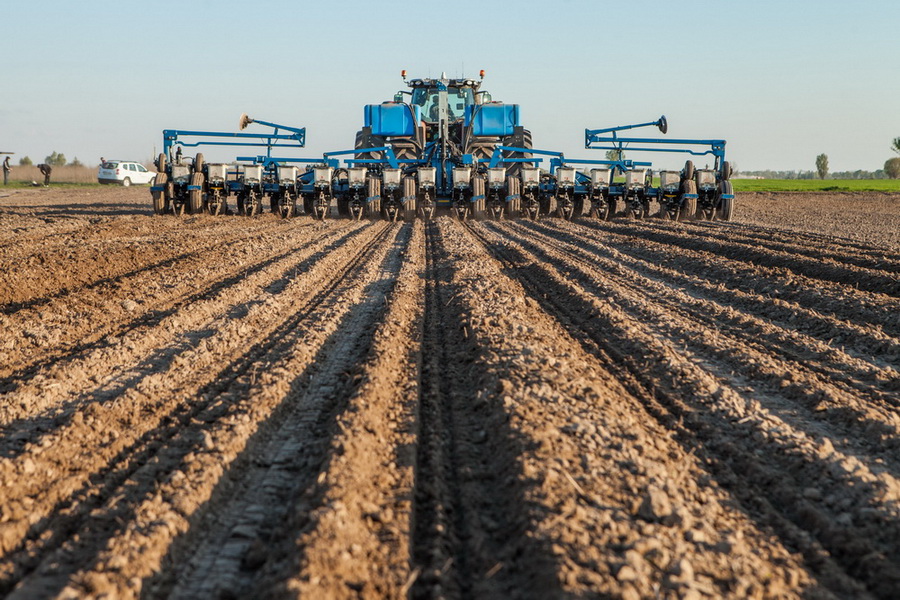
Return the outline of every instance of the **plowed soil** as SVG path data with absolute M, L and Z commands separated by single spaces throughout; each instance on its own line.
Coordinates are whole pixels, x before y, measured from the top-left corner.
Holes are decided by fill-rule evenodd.
M 406 224 L 226 216 L 152 217 L 147 188 L 25 190 L 0 199 L 0 593 L 11 598 L 898 598 L 900 590 L 900 196 L 741 194 L 736 223 L 675 223 L 658 220 L 457 222 L 446 217 Z

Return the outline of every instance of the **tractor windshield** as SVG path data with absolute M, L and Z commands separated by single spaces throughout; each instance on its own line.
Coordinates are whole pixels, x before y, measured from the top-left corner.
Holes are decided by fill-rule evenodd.
M 421 106 L 423 118 L 427 121 L 433 122 L 438 120 L 439 93 L 436 88 L 419 87 L 413 90 L 411 104 Z M 450 120 L 461 119 L 464 115 L 465 105 L 474 104 L 474 96 L 473 89 L 469 87 L 458 88 L 452 87 L 448 89 L 448 115 Z

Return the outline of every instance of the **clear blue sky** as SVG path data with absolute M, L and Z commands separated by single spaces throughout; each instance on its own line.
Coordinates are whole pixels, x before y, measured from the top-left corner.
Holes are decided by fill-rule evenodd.
M 4 51 L 0 76 L 0 149 L 40 161 L 54 150 L 92 165 L 102 156 L 146 161 L 159 151 L 163 128 L 236 131 L 239 114 L 307 128 L 307 156 L 351 147 L 365 104 L 388 100 L 402 85 L 398 72 L 406 68 L 411 76 L 470 75 L 487 70 L 484 86 L 496 100 L 519 103 L 525 125 L 532 130 L 535 147 L 563 151 L 571 158 L 600 158 L 600 152 L 583 149 L 584 129 L 649 121 L 666 114 L 671 137 L 726 138 L 728 157 L 741 169 L 814 169 L 816 154 L 827 153 L 832 170 L 879 169 L 892 154 L 888 145 L 900 132 L 900 4 L 897 0 L 813 1 L 636 0 L 478 1 L 399 3 L 358 1 L 332 2 L 199 1 L 101 2 L 3 0 L 0 4 L 0 37 Z M 682 157 L 656 159 L 659 167 L 680 167 Z M 232 155 L 205 149 L 206 158 L 225 159 Z

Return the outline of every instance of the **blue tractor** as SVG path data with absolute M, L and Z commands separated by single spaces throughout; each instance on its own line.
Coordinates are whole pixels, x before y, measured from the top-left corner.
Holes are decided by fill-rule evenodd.
M 449 209 L 460 218 L 481 218 L 486 215 L 518 217 L 518 193 L 510 193 L 510 181 L 517 178 L 523 163 L 531 158 L 531 133 L 521 125 L 519 105 L 494 102 L 488 92 L 480 89 L 483 71 L 478 79 L 441 77 L 407 80 L 404 70 L 402 75 L 410 90 L 399 91 L 392 101 L 368 105 L 364 108 L 364 126 L 356 135 L 352 165 L 367 167 L 369 176 L 379 180 L 369 187 L 368 203 L 375 202 L 382 217 L 389 219 L 431 218 L 439 207 Z M 366 210 L 353 201 L 345 198 L 338 201 L 339 214 L 358 218 Z M 501 153 L 503 164 L 487 166 L 498 147 L 508 148 Z

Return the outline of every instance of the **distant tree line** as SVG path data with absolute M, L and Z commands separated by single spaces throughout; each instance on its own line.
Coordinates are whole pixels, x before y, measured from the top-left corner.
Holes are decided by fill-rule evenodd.
M 817 170 L 798 171 L 758 170 L 760 171 L 740 171 L 741 176 L 752 177 L 759 177 L 767 179 L 815 179 L 819 178 L 819 174 Z M 857 179 L 861 180 L 876 179 L 885 179 L 890 178 L 889 174 L 883 169 L 879 169 L 874 171 L 859 170 L 851 171 L 835 171 L 828 174 L 829 179 Z
M 60 167 L 68 164 L 77 167 L 83 166 L 83 163 L 76 157 L 70 162 L 68 162 L 64 154 L 54 151 L 44 159 L 44 163 L 49 165 L 52 167 Z M 33 166 L 33 161 L 29 156 L 25 156 L 19 159 L 19 166 Z

